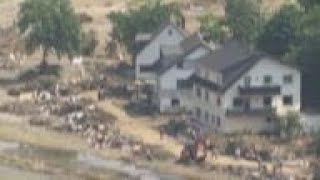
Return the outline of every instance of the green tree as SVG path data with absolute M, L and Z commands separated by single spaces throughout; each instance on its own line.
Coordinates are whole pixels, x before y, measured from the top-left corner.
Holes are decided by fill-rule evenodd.
M 261 13 L 259 3 L 255 0 L 226 0 L 226 5 L 225 9 L 226 15 L 226 21 L 232 33 L 233 37 L 239 40 L 249 43 L 254 43 L 256 39 L 259 35 L 265 22 L 263 14 Z
M 21 33 L 25 38 L 27 51 L 30 53 L 34 53 L 37 48 L 41 47 L 43 51 L 42 67 L 45 67 L 47 63 L 46 59 L 48 55 L 48 53 L 52 51 L 55 52 L 59 59 L 65 54 L 70 58 L 79 52 L 80 48 L 80 42 L 81 38 L 80 33 L 81 29 L 79 20 L 74 12 L 74 11 L 69 0 L 25 0 L 21 5 L 19 14 L 19 18 L 18 25 Z
M 317 5 L 319 5 L 320 4 L 320 0 L 298 0 L 298 1 L 301 5 L 303 7 L 307 10 L 309 10 L 316 6 Z
M 208 35 L 208 38 L 213 41 L 222 43 L 228 39 L 230 35 L 230 32 L 228 27 L 224 19 L 220 19 L 211 14 L 207 14 L 203 16 L 202 16 L 199 18 L 200 22 L 200 31 Z
M 290 48 L 295 42 L 297 39 L 298 24 L 299 24 L 301 19 L 302 13 L 296 5 L 284 5 L 271 19 L 270 21 L 266 23 L 265 27 L 262 33 L 259 37 L 257 41 L 257 47 L 262 50 L 276 56 L 281 57 L 289 52 Z
M 320 72 L 320 59 L 319 61 L 320 53 L 320 6 L 317 6 L 305 13 L 302 17 L 301 23 L 299 25 L 299 30 L 297 38 L 297 42 L 295 43 L 286 59 L 301 69 L 302 73 L 302 86 L 303 98 L 304 102 L 308 105 L 312 105 L 313 108 L 320 106 L 320 86 L 319 82 Z
M 134 40 L 137 33 L 144 32 L 148 33 L 156 31 L 162 23 L 167 22 L 173 17 L 177 17 L 175 18 L 180 22 L 182 17 L 178 7 L 176 4 L 164 4 L 159 0 L 156 1 L 149 1 L 145 4 L 137 8 L 130 9 L 126 12 L 114 12 L 109 15 L 108 14 L 108 18 L 111 22 L 113 26 L 113 38 L 121 44 L 125 45 L 125 46 L 129 52 L 134 54 L 139 50 L 135 45 Z

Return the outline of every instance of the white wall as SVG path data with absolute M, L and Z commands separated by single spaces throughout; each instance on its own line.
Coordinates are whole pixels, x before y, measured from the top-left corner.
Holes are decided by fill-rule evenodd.
M 300 111 L 300 83 L 301 85 L 300 78 L 300 72 L 293 68 L 283 65 L 276 61 L 265 58 L 261 60 L 250 70 L 245 74 L 238 80 L 227 90 L 224 96 L 225 101 L 224 108 L 228 108 L 233 107 L 233 98 L 239 96 L 238 86 L 244 85 L 244 77 L 249 76 L 251 77 L 251 86 L 264 86 L 264 78 L 263 80 L 264 75 L 272 75 L 272 85 L 281 85 L 281 95 L 274 97 L 273 102 L 273 106 L 276 107 L 279 114 L 285 114 L 288 110 Z M 293 106 L 284 106 L 282 100 L 283 95 L 293 95 Z M 283 76 L 289 74 L 293 74 L 293 84 L 284 84 L 283 80 Z M 262 97 L 259 98 L 261 99 L 252 104 L 256 107 L 259 107 L 259 101 L 261 102 L 260 107 L 262 107 L 263 103 Z
M 185 39 L 184 35 L 172 25 L 168 25 L 164 30 L 137 55 L 136 60 L 136 78 L 140 78 L 139 77 L 140 70 L 139 65 L 151 65 L 160 58 L 160 45 L 174 45 L 178 44 L 184 39 Z M 172 34 L 170 36 L 169 32 L 171 29 Z
M 177 81 L 180 80 L 185 80 L 189 78 L 193 73 L 193 71 L 191 68 L 190 70 L 180 69 L 175 65 L 159 77 L 159 88 L 158 86 L 159 93 L 160 107 L 160 111 L 164 111 L 164 109 L 166 109 L 171 106 L 171 99 L 173 98 L 177 98 L 181 99 L 179 93 L 177 89 Z M 180 100 L 180 102 L 184 102 L 186 101 Z
M 215 116 L 215 118 L 220 117 L 220 130 L 224 125 L 223 121 L 225 113 L 222 105 L 223 101 L 219 93 L 210 90 L 200 86 L 194 85 L 193 92 L 193 96 L 194 97 L 190 98 L 190 101 L 193 105 L 194 117 L 197 118 L 195 115 L 196 108 L 200 108 L 201 110 L 201 115 L 199 120 L 203 123 L 208 125 L 212 130 L 215 129 L 219 129 L 217 126 L 217 122 L 216 118 L 213 123 L 212 120 L 212 116 Z M 205 122 L 205 112 L 209 112 L 209 122 Z M 201 88 L 201 97 L 197 97 L 197 88 Z M 208 91 L 209 95 L 208 102 L 206 99 L 206 91 Z M 220 99 L 221 105 L 217 105 L 218 99 L 219 97 Z
M 180 105 L 189 109 L 191 105 L 190 96 L 193 92 L 187 93 L 189 92 L 178 92 L 177 87 L 177 81 L 180 80 L 184 80 L 189 78 L 194 72 L 195 66 L 194 68 L 194 63 L 198 60 L 205 55 L 209 53 L 209 49 L 208 49 L 204 47 L 199 47 L 192 52 L 187 56 L 186 56 L 184 60 L 184 64 L 183 68 L 177 68 L 177 66 L 176 65 L 171 68 L 163 74 L 161 76 L 159 79 L 159 85 L 158 90 L 164 92 L 164 93 L 159 92 L 160 110 L 161 112 L 165 111 L 169 108 L 171 107 L 171 100 L 172 98 L 176 98 L 180 99 Z M 187 67 L 184 66 L 187 65 Z M 161 94 L 166 94 L 164 95 Z

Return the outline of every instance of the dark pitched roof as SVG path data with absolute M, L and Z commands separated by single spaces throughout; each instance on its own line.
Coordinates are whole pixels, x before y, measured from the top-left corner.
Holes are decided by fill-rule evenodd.
M 202 43 L 202 41 L 198 34 L 194 34 L 188 37 L 180 43 L 181 48 L 185 51 L 183 52 L 188 52 L 193 49 L 200 46 Z
M 223 80 L 223 84 L 222 89 L 224 91 L 226 90 L 236 81 L 245 73 L 255 65 L 255 64 L 264 56 L 259 54 L 254 54 L 249 57 L 231 67 L 226 69 L 222 71 Z
M 155 71 L 159 74 L 163 74 L 167 70 L 178 63 L 179 62 L 183 61 L 186 56 L 187 56 L 199 47 L 202 46 L 211 50 L 201 39 L 198 34 L 193 34 L 195 35 L 190 36 L 184 40 L 178 45 L 176 46 L 172 46 L 172 49 L 170 50 L 169 51 L 176 51 L 177 53 L 173 56 L 169 56 L 163 57 L 163 56 L 155 63 L 156 67 L 153 69 L 158 69 Z M 159 49 L 162 51 L 168 51 L 168 46 L 164 46 Z M 163 52 L 165 54 L 169 54 L 164 52 Z
M 239 42 L 235 41 L 228 42 L 218 50 L 212 52 L 207 56 L 203 58 L 199 61 L 200 66 L 207 67 L 222 74 L 222 84 L 215 89 L 223 92 L 226 90 L 246 72 L 258 62 L 264 55 L 260 53 L 251 50 L 246 46 Z
M 212 69 L 216 71 L 222 71 L 227 68 L 249 57 L 251 53 L 249 49 L 250 48 L 248 48 L 242 44 L 236 41 L 230 41 L 220 48 L 218 50 L 214 51 L 207 56 L 203 58 L 200 60 L 200 64 L 204 66 Z

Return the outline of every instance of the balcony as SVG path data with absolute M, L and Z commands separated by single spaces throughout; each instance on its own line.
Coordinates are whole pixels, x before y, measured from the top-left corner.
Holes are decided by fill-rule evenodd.
M 233 108 L 227 109 L 226 114 L 227 116 L 231 116 L 246 115 L 272 115 L 274 111 L 274 108 L 270 107 L 264 107 L 262 108 L 249 109 L 243 108 Z
M 247 87 L 243 86 L 239 86 L 239 91 L 240 95 L 247 96 L 252 96 L 261 95 L 266 96 L 277 95 L 281 94 L 281 87 L 278 85 L 273 85 L 271 86 L 249 86 Z

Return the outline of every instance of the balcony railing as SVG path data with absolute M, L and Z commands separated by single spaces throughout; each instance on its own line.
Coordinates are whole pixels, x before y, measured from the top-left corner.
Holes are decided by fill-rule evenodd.
M 277 95 L 281 94 L 281 87 L 278 85 L 274 85 L 270 86 L 249 86 L 247 87 L 243 86 L 239 86 L 239 91 L 240 95 L 273 95 Z
M 227 116 L 242 115 L 269 115 L 273 114 L 274 110 L 274 108 L 270 107 L 264 107 L 260 108 L 252 108 L 248 109 L 242 108 L 233 108 L 227 109 L 226 114 Z

